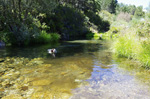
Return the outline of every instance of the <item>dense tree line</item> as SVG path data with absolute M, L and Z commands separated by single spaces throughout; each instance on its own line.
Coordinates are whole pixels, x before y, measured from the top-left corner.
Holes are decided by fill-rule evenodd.
M 120 12 L 124 12 L 131 13 L 132 15 L 136 14 L 138 16 L 142 16 L 143 14 L 144 13 L 140 13 L 142 9 L 141 7 L 129 6 L 123 4 L 119 4 L 118 5 L 117 0 L 0 0 L 0 40 L 2 40 L 6 43 L 21 45 L 27 45 L 31 43 L 38 43 L 47 39 L 46 42 L 51 41 L 57 41 L 54 39 L 59 39 L 61 34 L 61 39 L 68 39 L 72 37 L 80 36 L 84 36 L 88 33 L 91 32 L 89 27 L 96 27 L 99 33 L 101 31 L 106 31 L 109 29 L 110 23 L 99 16 L 101 15 L 97 14 L 102 10 L 106 10 L 110 13 L 115 14 Z M 52 40 L 47 40 L 50 39 Z
M 104 20 L 95 14 L 102 9 L 105 9 L 111 12 L 111 13 L 115 13 L 115 8 L 117 4 L 117 0 L 63 0 L 1 0 L 0 3 L 0 39 L 7 43 L 22 45 L 39 42 L 35 40 L 39 40 L 41 38 L 48 37 L 47 33 L 48 34 L 52 32 L 56 32 L 60 34 L 62 38 L 66 39 L 70 36 L 82 36 L 86 34 L 88 32 L 90 32 L 89 27 L 93 24 L 97 25 L 99 31 L 105 31 L 109 29 L 109 23 L 104 21 L 102 21 Z M 108 4 L 103 8 L 102 4 Z M 91 13 L 93 17 L 90 16 Z M 97 21 L 98 19 L 99 23 L 95 21 Z M 96 18 L 96 20 L 93 19 Z M 50 34 L 49 37 L 50 39 Z M 57 38 L 59 37 L 58 35 Z
M 124 12 L 124 13 L 128 13 L 137 17 L 143 17 L 145 14 L 144 10 L 143 12 L 143 7 L 141 6 L 136 7 L 135 5 L 129 5 L 121 3 L 117 5 L 116 9 L 117 13 Z
M 58 0 L 59 4 L 65 4 L 63 3 L 68 4 L 69 4 L 73 6 L 75 8 L 80 9 L 84 11 L 92 10 L 92 11 L 107 10 L 111 13 L 115 13 L 115 9 L 117 5 L 117 0 Z
M 22 44 L 30 42 L 32 38 L 35 38 L 35 35 L 39 35 L 41 28 L 44 28 L 45 23 L 41 23 L 42 18 L 46 15 L 42 13 L 52 12 L 50 11 L 56 7 L 56 2 L 53 0 L 1 0 L 0 3 L 0 15 L 1 13 L 0 20 L 0 30 L 2 31 L 1 35 L 1 39 L 3 39 L 7 44 L 7 42 L 11 42 L 13 44 L 22 45 Z

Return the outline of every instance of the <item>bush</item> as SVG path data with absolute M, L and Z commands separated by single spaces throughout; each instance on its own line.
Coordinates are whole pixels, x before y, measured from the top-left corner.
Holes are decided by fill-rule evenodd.
M 139 24 L 140 20 L 140 19 L 133 17 L 131 21 L 130 20 L 130 25 L 133 27 L 135 27 Z
M 48 35 L 46 31 L 42 31 L 37 39 L 38 39 L 37 42 L 40 43 L 46 43 L 50 42 L 52 37 L 51 36 L 49 33 Z
M 112 33 L 116 33 L 120 32 L 121 29 L 118 27 L 111 27 L 110 30 Z
M 124 36 L 122 36 L 117 39 L 114 43 L 112 47 L 113 49 L 113 50 L 117 56 L 122 57 L 132 58 L 133 59 L 139 61 L 142 66 L 146 68 L 150 69 L 150 41 L 147 39 L 143 41 L 141 41 L 136 38 L 139 38 L 135 35 L 127 34 Z
M 96 39 L 94 40 L 100 39 L 102 34 L 96 33 L 88 33 L 86 36 L 87 39 Z
M 142 47 L 140 51 L 138 53 L 136 58 L 142 63 L 142 67 L 143 66 L 150 69 L 150 41 L 149 40 L 145 40 L 147 41 L 142 42 Z
M 11 38 L 13 38 L 12 35 L 12 33 L 7 31 L 1 31 L 0 34 L 0 41 L 1 39 L 4 43 L 5 42 L 6 45 L 9 45 L 11 41 Z
M 132 19 L 130 14 L 128 13 L 127 13 L 122 12 L 118 14 L 116 20 L 123 20 L 127 22 L 128 22 Z
M 100 17 L 101 17 L 105 20 L 109 21 L 111 24 L 114 20 L 114 15 L 108 12 L 108 11 L 103 10 L 98 13 Z
M 30 35 L 29 30 L 27 26 L 21 23 L 17 25 L 13 25 L 12 28 L 11 32 L 9 31 L 2 31 L 0 34 L 1 37 L 0 38 L 2 40 L 6 43 L 7 46 L 8 44 L 15 45 L 20 45 L 18 46 L 24 45 L 28 45 L 30 41 Z
M 51 41 L 52 42 L 57 42 L 60 38 L 61 36 L 59 34 L 55 33 L 51 33 L 51 38 L 52 36 Z
M 86 34 L 86 36 L 87 38 L 92 37 L 94 37 L 94 33 L 90 33 Z
M 141 44 L 138 40 L 135 35 L 125 34 L 125 35 L 118 38 L 116 40 L 113 45 L 113 50 L 117 56 L 121 56 L 129 58 L 136 58 L 137 54 L 141 49 L 142 48 Z
M 147 20 L 145 21 L 140 21 L 138 25 L 137 26 L 137 34 L 140 36 L 145 37 L 150 36 L 150 28 L 149 30 L 150 26 L 150 22 Z
M 32 43 L 38 43 L 36 44 L 41 43 L 45 43 L 56 42 L 60 39 L 60 35 L 56 33 L 52 33 L 48 34 L 47 32 L 43 30 L 42 32 L 41 30 L 41 32 L 37 37 L 33 39 Z

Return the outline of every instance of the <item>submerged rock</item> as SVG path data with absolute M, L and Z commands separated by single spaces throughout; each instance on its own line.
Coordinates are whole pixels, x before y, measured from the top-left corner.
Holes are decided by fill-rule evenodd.
M 69 61 L 59 60 L 58 65 L 55 65 L 55 63 L 44 63 L 42 58 L 37 58 L 33 59 L 23 58 L 11 58 L 7 57 L 4 62 L 0 63 L 2 65 L 0 68 L 2 72 L 1 77 L 0 88 L 1 86 L 5 90 L 1 96 L 4 99 L 20 99 L 24 98 L 27 99 L 35 99 L 39 98 L 48 99 L 53 99 L 53 98 L 57 99 L 61 98 L 64 99 L 68 99 L 71 95 L 71 89 L 78 87 L 78 86 L 82 80 L 87 78 L 90 74 L 90 70 L 88 68 L 91 66 L 86 64 L 86 67 L 84 67 L 85 63 L 90 62 L 88 61 L 89 59 L 87 58 L 82 60 L 78 58 L 76 59 L 81 61 L 73 61 L 75 60 L 69 58 Z
M 17 94 L 13 94 L 6 96 L 1 99 L 26 99 L 21 96 L 22 95 Z
M 44 79 L 42 80 L 38 80 L 31 82 L 31 85 L 34 86 L 42 86 L 51 84 L 53 81 L 48 80 Z
M 46 92 L 42 91 L 44 92 L 37 92 L 33 93 L 33 94 L 30 99 L 38 99 L 36 98 L 41 99 L 39 98 L 44 99 L 55 99 L 55 97 L 53 97 L 52 93 L 47 91 Z
M 28 90 L 28 86 L 24 86 L 20 88 L 22 89 L 21 90 L 25 91 Z

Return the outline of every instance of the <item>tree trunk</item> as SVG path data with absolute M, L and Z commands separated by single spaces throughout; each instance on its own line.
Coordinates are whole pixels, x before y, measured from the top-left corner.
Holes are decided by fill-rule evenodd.
M 18 4 L 19 8 L 19 17 L 20 21 L 22 21 L 21 16 L 21 0 L 19 0 Z

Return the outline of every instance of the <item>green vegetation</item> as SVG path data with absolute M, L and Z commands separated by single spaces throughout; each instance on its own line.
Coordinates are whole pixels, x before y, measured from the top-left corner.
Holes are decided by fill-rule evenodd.
M 0 20 L 0 39 L 8 45 L 14 45 L 21 46 L 39 43 L 46 43 L 55 41 L 55 42 L 59 40 L 59 39 L 66 40 L 72 39 L 80 37 L 84 37 L 87 33 L 92 32 L 91 29 L 93 30 L 101 31 L 105 31 L 109 30 L 110 23 L 106 20 L 103 20 L 97 13 L 104 9 L 110 12 L 111 13 L 115 13 L 115 9 L 117 5 L 117 0 L 81 0 L 70 1 L 66 0 L 6 0 L 1 0 L 0 3 L 0 15 L 1 13 Z M 97 27 L 95 28 L 93 29 L 93 27 Z
M 150 13 L 148 9 L 148 12 L 144 12 L 142 6 L 137 7 L 133 5 L 117 4 L 115 14 L 111 14 L 111 12 L 110 11 L 103 8 L 103 9 L 96 14 L 99 16 L 104 20 L 110 23 L 109 31 L 94 31 L 95 27 L 92 28 L 93 32 L 88 33 L 86 36 L 88 38 L 100 39 L 105 40 L 105 39 L 110 40 L 110 39 L 113 40 L 112 49 L 116 56 L 120 57 L 124 57 L 138 61 L 140 64 L 140 66 L 142 66 L 146 68 L 150 68 L 150 45 L 150 40 L 149 42 L 150 34 L 150 29 L 149 31 L 150 26 L 150 22 L 149 17 L 150 19 Z M 101 22 L 102 21 L 96 20 L 94 21 L 98 22 L 97 21 Z M 97 29 L 99 26 L 100 25 L 97 25 Z M 96 19 L 95 17 L 92 18 Z M 100 28 L 102 26 L 101 24 Z
M 140 19 L 135 17 L 130 21 L 126 24 L 127 23 L 122 24 L 123 27 L 122 28 L 117 34 L 118 34 L 118 38 L 115 39 L 113 44 L 112 48 L 115 54 L 120 57 L 127 57 L 127 58 L 135 60 L 139 62 L 141 66 L 142 66 L 148 69 L 150 68 L 150 40 L 149 42 L 150 34 L 149 36 L 150 30 L 149 32 L 150 24 L 150 19 L 149 21 L 148 16 L 146 16 Z M 116 28 L 120 29 L 117 27 L 116 27 Z M 146 15 L 148 15 L 147 13 Z M 119 21 L 118 23 L 120 23 Z
M 72 1 L 64 0 L 10 0 L 4 1 L 6 0 L 1 0 L 0 3 L 0 42 L 3 41 L 7 45 L 12 45 L 23 46 L 28 45 L 50 43 L 57 42 L 61 39 L 66 40 L 76 39 L 80 37 L 86 37 L 90 39 L 94 37 L 94 39 L 113 39 L 114 41 L 113 50 L 117 56 L 122 56 L 140 61 L 142 65 L 146 67 L 150 67 L 150 61 L 149 59 L 150 55 L 149 51 L 150 45 L 150 41 L 148 40 L 150 36 L 150 22 L 149 17 L 150 19 L 150 13 L 148 8 L 148 12 L 144 12 L 142 6 L 137 7 L 134 5 L 118 4 L 117 0 L 76 0 Z
M 38 37 L 37 35 L 37 38 L 32 39 L 32 43 L 38 43 L 36 44 L 43 43 L 56 42 L 60 39 L 60 35 L 56 33 L 53 33 L 49 34 L 45 32 L 47 31 L 42 31 L 39 35 Z
M 142 12 L 142 7 L 129 6 L 127 5 L 122 4 L 118 4 L 117 0 L 77 0 L 73 1 L 63 0 L 10 0 L 4 1 L 6 0 L 1 0 L 0 3 L 0 15 L 1 13 L 0 20 L 0 39 L 8 45 L 17 45 L 21 46 L 34 44 L 41 43 L 47 43 L 57 41 L 60 39 L 65 40 L 76 39 L 80 37 L 84 37 L 88 34 L 92 32 L 98 34 L 100 31 L 100 33 L 108 31 L 110 29 L 110 25 L 114 22 L 116 16 L 118 21 L 119 20 L 124 20 L 129 21 L 131 20 L 133 16 L 138 17 L 142 17 L 144 16 L 144 12 Z M 114 34 L 115 30 L 113 30 Z M 124 18 L 122 17 L 125 16 Z M 109 35 L 110 36 L 113 34 Z
M 114 48 L 114 52 L 115 52 L 117 56 L 124 56 L 128 58 L 132 58 L 136 57 L 136 56 L 139 52 L 140 48 L 141 50 L 141 45 L 139 41 L 137 39 L 135 35 L 128 34 L 124 34 L 126 35 L 121 36 L 115 40 L 113 48 Z

